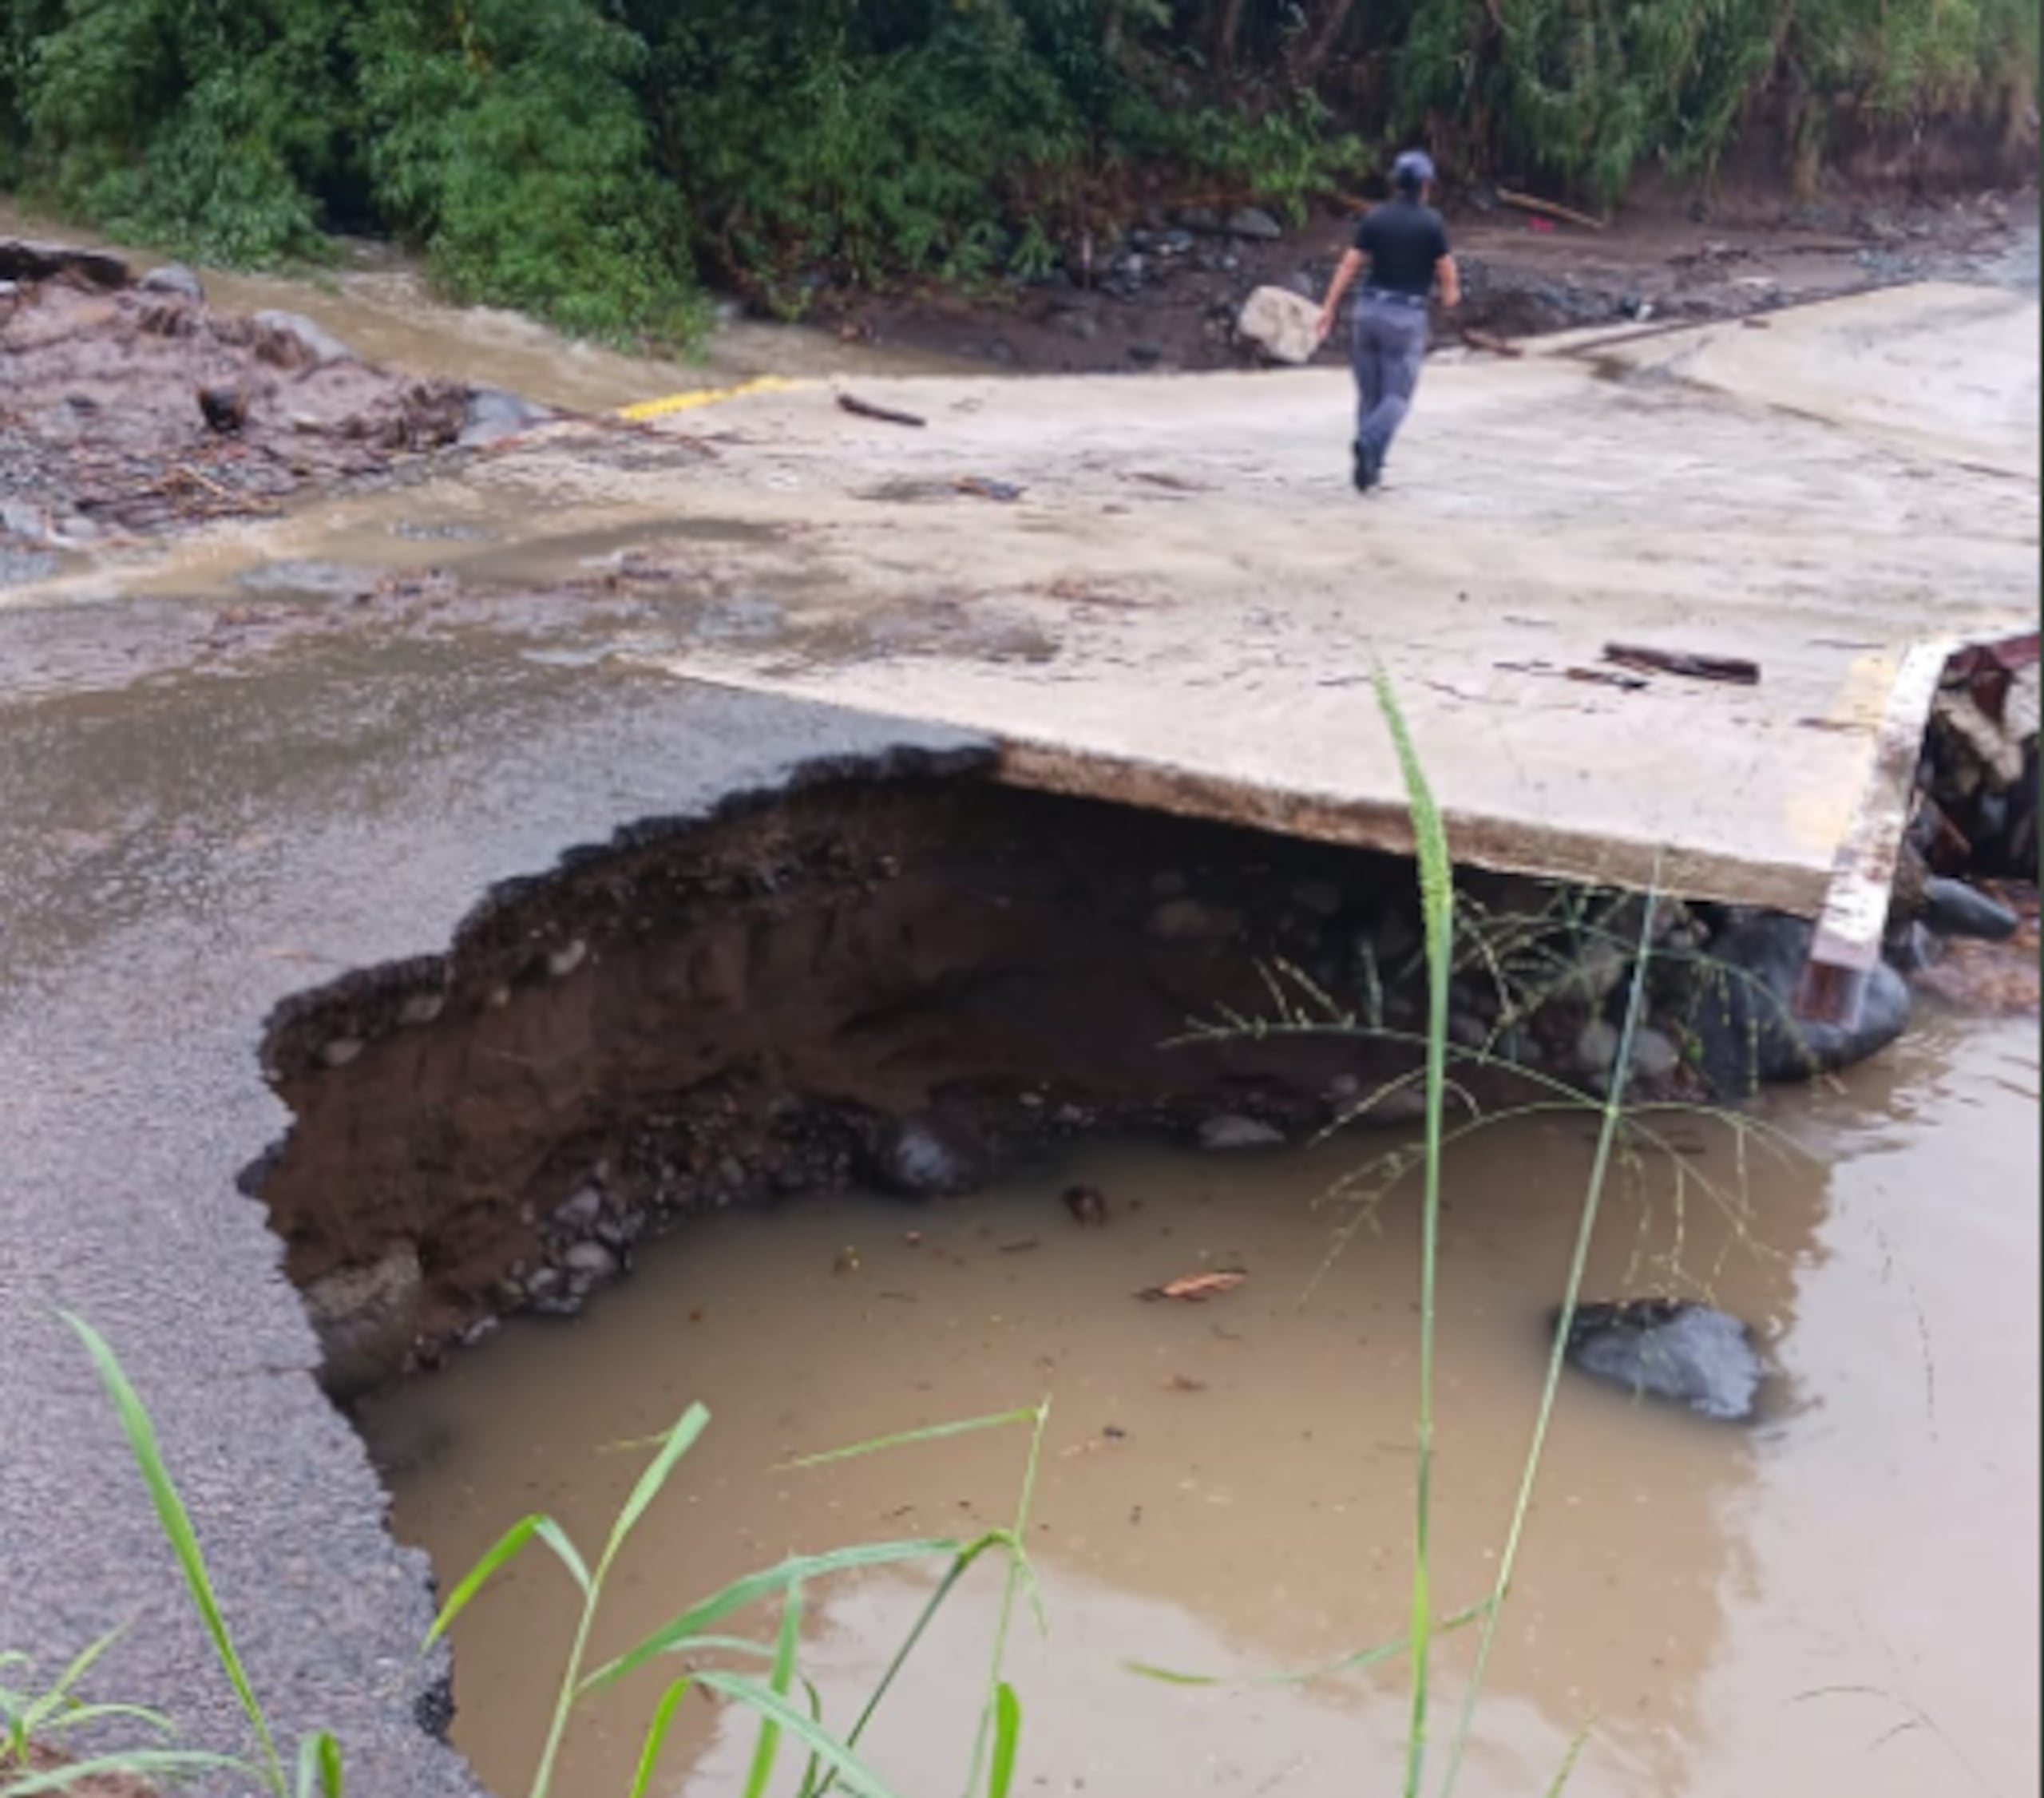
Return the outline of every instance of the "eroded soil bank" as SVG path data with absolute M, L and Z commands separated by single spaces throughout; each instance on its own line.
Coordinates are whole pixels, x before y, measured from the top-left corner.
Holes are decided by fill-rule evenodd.
M 244 1182 L 267 1202 L 327 1346 L 330 1388 L 344 1396 L 370 1388 L 521 1309 L 568 1316 L 624 1272 L 647 1230 L 687 1213 L 865 1183 L 921 1197 L 965 1192 L 1061 1142 L 1102 1129 L 1150 1126 L 1218 1149 L 1297 1139 L 1326 1127 L 1409 1123 L 1424 1004 L 1417 895 L 1412 864 L 1398 858 L 997 786 L 949 767 L 884 787 L 837 779 L 687 829 L 649 824 L 489 895 L 445 952 L 359 972 L 288 1000 L 271 1019 L 264 1067 L 296 1118 L 290 1135 Z M 1452 1018 L 1462 1103 L 1606 1087 L 1645 926 L 1645 1014 L 1627 1079 L 1638 1096 L 1729 1096 L 1861 1059 L 1903 1028 L 1907 991 L 1885 967 L 1856 1032 L 1793 1027 L 1787 1012 L 1810 927 L 1762 915 L 1639 899 L 1465 873 Z

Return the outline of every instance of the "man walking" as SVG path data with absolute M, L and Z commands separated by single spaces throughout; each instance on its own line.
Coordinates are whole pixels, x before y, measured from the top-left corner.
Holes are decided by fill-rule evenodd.
M 1443 304 L 1452 310 L 1460 303 L 1460 279 L 1441 216 L 1427 202 L 1436 171 L 1424 151 L 1402 152 L 1393 166 L 1393 199 L 1370 210 L 1358 224 L 1353 245 L 1343 256 L 1331 281 L 1317 328 L 1323 341 L 1337 322 L 1340 302 L 1367 260 L 1369 271 L 1352 317 L 1352 358 L 1358 401 L 1353 478 L 1359 493 L 1378 484 L 1391 442 L 1409 409 L 1427 345 L 1428 297 L 1437 280 Z

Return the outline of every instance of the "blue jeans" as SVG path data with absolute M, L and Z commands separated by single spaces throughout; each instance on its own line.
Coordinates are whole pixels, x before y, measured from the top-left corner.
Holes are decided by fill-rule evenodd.
M 1381 465 L 1392 440 L 1408 411 L 1428 343 L 1428 315 L 1424 309 L 1365 295 L 1359 298 L 1352 311 L 1352 362 L 1357 392 L 1357 442 Z

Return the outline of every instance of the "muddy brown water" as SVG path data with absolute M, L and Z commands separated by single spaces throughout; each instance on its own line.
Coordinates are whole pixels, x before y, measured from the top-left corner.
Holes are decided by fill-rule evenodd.
M 742 319 L 720 321 L 696 358 L 638 356 L 568 339 L 524 315 L 502 309 L 458 307 L 435 299 L 418 267 L 386 245 L 342 244 L 335 267 L 299 275 L 256 275 L 200 270 L 209 302 L 228 311 L 291 311 L 313 319 L 366 360 L 422 370 L 476 386 L 499 387 L 566 410 L 598 411 L 765 374 L 794 378 L 958 372 L 969 366 L 949 357 L 845 343 L 831 332 Z M 97 244 L 120 250 L 140 271 L 165 259 L 24 212 L 16 203 L 0 196 L 0 235 Z
M 394 1527 L 453 1581 L 514 1515 L 550 1511 L 592 1552 L 644 1455 L 627 1448 L 702 1399 L 715 1420 L 626 1553 L 596 1650 L 613 1649 L 745 1569 L 854 1541 L 972 1531 L 1008 1516 L 1024 1459 L 1019 1435 L 983 1434 L 799 1473 L 776 1470 L 790 1455 L 1051 1397 L 1053 1407 L 1032 1539 L 1052 1634 L 1018 1630 L 1010 1667 L 1025 1709 L 1020 1791 L 1315 1794 L 1396 1788 L 1406 1689 L 1396 1662 L 1313 1686 L 1168 1687 L 1126 1670 L 1131 1659 L 1236 1677 L 1306 1665 L 1400 1633 L 1412 1523 L 1416 1202 L 1394 1195 L 1331 1265 L 1329 1183 L 1389 1146 L 1374 1135 L 1271 1155 L 1207 1156 L 1155 1142 L 1094 1144 L 972 1198 L 921 1208 L 854 1194 L 710 1216 L 645 1249 L 634 1277 L 572 1325 L 513 1323 L 480 1349 L 369 1408 L 362 1424 L 394 1491 Z M 1722 1126 L 1681 1119 L 1666 1127 L 1692 1172 L 1679 1201 L 1669 1156 L 1650 1154 L 1611 1191 L 1589 1290 L 1701 1289 L 1756 1326 L 1776 1372 L 1757 1427 L 1718 1426 L 1569 1377 L 1463 1790 L 1484 1795 L 1544 1792 L 1577 1731 L 1590 1732 L 1571 1792 L 1702 1794 L 1846 1788 L 1864 1798 L 2036 1788 L 2038 1055 L 2034 1022 L 1931 1019 L 1896 1051 L 1835 1088 L 1777 1095 L 1765 1115 L 1797 1153 L 1741 1154 Z M 1558 1295 L 1591 1143 L 1583 1119 L 1499 1123 L 1456 1151 L 1444 1218 L 1436 1582 L 1445 1606 L 1479 1597 L 1493 1570 L 1541 1375 L 1542 1314 Z M 505 1575 L 456 1630 L 456 1741 L 497 1791 L 527 1780 L 571 1621 L 568 1582 L 537 1558 Z M 872 1760 L 908 1794 L 960 1786 L 999 1594 L 992 1570 L 965 1586 L 869 1738 Z M 832 1719 L 847 1722 L 927 1589 L 913 1576 L 869 1574 L 812 1593 L 806 1652 Z M 648 1676 L 602 1700 L 571 1735 L 561 1790 L 624 1791 L 659 1683 Z M 751 1728 L 691 1701 L 656 1789 L 694 1796 L 738 1789 Z M 1243 1267 L 1248 1283 L 1205 1305 L 1140 1302 L 1135 1292 L 1175 1274 Z M 1099 1186 L 1113 1209 L 1103 1229 L 1075 1225 L 1057 1196 L 1074 1179 Z M 1451 1701 L 1474 1646 L 1465 1633 L 1440 1651 Z

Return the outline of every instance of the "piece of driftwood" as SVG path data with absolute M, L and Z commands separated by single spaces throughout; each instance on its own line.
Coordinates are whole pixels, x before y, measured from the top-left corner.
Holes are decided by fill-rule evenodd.
M 854 415 L 912 428 L 925 428 L 927 422 L 924 418 L 907 412 L 877 405 L 847 393 L 838 393 L 835 398 L 839 408 Z
M 1606 228 L 1605 221 L 1572 208 L 1532 196 L 1500 188 L 1497 196 L 1500 203 L 1515 208 L 1600 232 Z
M 1604 659 L 1626 667 L 1701 679 L 1745 685 L 1757 685 L 1761 676 L 1759 664 L 1746 659 L 1705 655 L 1613 643 L 1604 646 Z
M 1518 358 L 1523 355 L 1523 347 L 1486 331 L 1475 328 L 1464 328 L 1460 333 L 1461 339 L 1471 347 L 1509 358 Z

